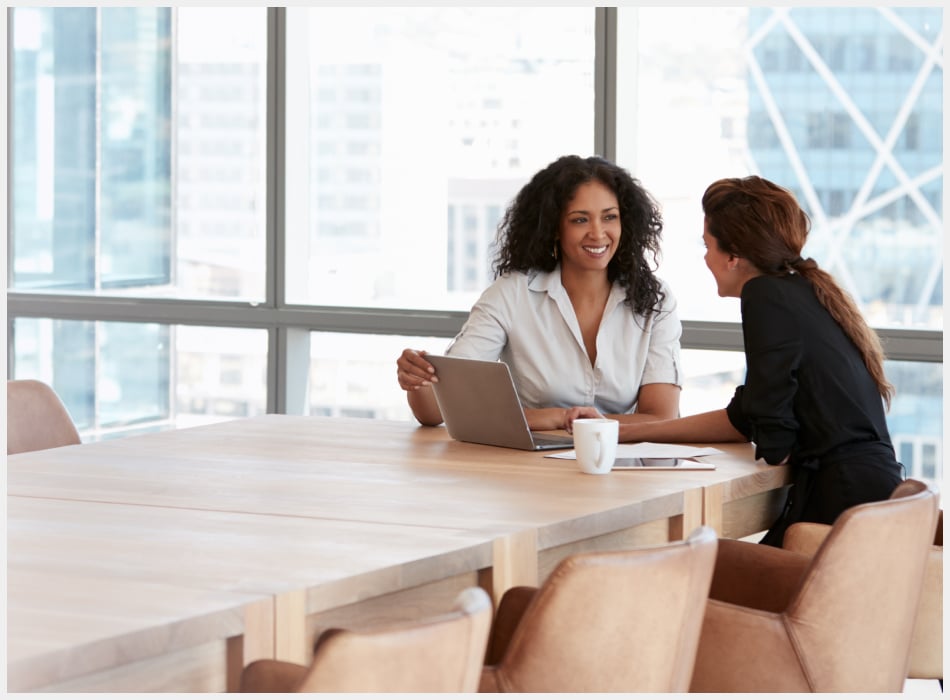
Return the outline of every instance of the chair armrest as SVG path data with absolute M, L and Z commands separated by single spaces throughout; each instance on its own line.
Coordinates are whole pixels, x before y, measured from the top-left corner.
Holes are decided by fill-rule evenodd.
M 781 614 L 752 609 L 710 599 L 707 604 L 694 670 L 689 691 L 725 693 L 744 692 L 809 692 L 809 684 L 803 673 L 794 647 L 791 643 Z
M 771 546 L 730 539 L 720 539 L 709 598 L 763 611 L 780 612 L 786 609 L 794 593 L 798 590 L 802 576 L 811 562 L 811 557 Z
M 488 665 L 497 664 L 503 656 L 515 631 L 523 616 L 525 611 L 537 592 L 537 587 L 519 586 L 507 590 L 500 601 L 492 624 L 484 662 Z
M 496 667 L 492 666 L 485 666 L 482 671 L 478 691 L 480 693 L 494 693 L 501 692 L 498 676 L 498 671 Z
M 831 525 L 807 522 L 799 522 L 793 524 L 786 530 L 782 545 L 783 549 L 813 556 L 831 530 Z
M 289 662 L 270 659 L 264 659 L 253 662 L 243 669 L 240 680 L 240 692 L 261 693 L 283 693 L 296 692 L 307 674 L 308 667 Z

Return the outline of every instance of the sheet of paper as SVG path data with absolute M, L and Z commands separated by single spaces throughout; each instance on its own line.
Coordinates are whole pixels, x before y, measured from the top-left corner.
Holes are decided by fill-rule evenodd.
M 616 457 L 621 458 L 643 457 L 650 458 L 690 458 L 723 453 L 719 449 L 708 447 L 697 447 L 688 445 L 642 442 L 640 443 L 622 443 L 618 445 Z M 562 459 L 576 459 L 575 451 L 569 451 L 545 455 L 546 457 Z

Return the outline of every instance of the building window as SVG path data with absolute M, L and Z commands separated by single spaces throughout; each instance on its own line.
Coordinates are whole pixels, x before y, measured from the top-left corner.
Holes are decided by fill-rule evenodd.
M 904 150 L 911 151 L 916 151 L 920 148 L 919 127 L 919 119 L 917 114 L 912 113 L 908 115 L 907 120 L 904 126 L 902 143 Z
M 845 113 L 824 111 L 807 115 L 807 147 L 813 149 L 848 149 L 851 144 L 852 122 L 849 115 Z

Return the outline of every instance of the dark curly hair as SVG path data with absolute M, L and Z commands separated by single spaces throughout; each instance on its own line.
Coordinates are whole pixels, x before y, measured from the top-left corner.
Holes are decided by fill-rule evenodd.
M 581 158 L 575 154 L 561 157 L 537 173 L 518 193 L 507 209 L 498 227 L 496 240 L 498 249 L 493 265 L 496 277 L 511 271 L 528 272 L 534 270 L 549 272 L 555 269 L 557 261 L 553 253 L 559 237 L 562 214 L 580 185 L 593 181 L 601 182 L 617 196 L 621 226 L 621 234 L 618 247 L 607 268 L 608 279 L 623 286 L 626 291 L 625 303 L 637 313 L 645 316 L 659 309 L 664 296 L 655 273 L 662 229 L 662 220 L 658 205 L 641 184 L 624 169 L 600 157 Z M 647 260 L 648 251 L 652 258 L 652 266 Z

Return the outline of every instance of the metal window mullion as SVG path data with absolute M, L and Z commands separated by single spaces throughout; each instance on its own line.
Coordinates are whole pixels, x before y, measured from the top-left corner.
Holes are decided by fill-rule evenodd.
M 285 305 L 278 309 L 249 303 L 142 298 L 36 294 L 9 292 L 7 311 L 10 318 L 28 317 L 174 324 L 276 329 L 280 328 L 339 333 L 444 337 L 450 338 L 457 334 L 468 315 L 465 311 L 442 311 L 423 309 L 340 307 Z M 943 332 L 939 330 L 878 329 L 888 360 L 943 363 Z M 741 324 L 734 322 L 715 322 L 684 320 L 682 342 L 684 348 L 743 352 Z M 288 381 L 303 381 L 290 374 Z
M 617 141 L 616 132 L 617 76 L 617 7 L 597 7 L 595 11 L 594 119 L 594 153 L 614 162 L 617 156 L 616 149 Z
M 267 12 L 266 158 L 265 273 L 265 309 L 281 309 L 285 306 L 286 268 L 285 191 L 285 143 L 286 25 L 286 8 L 268 7 Z M 287 367 L 287 328 L 273 325 L 268 327 L 267 384 L 267 411 L 274 413 L 286 413 L 288 409 L 288 386 L 306 383 L 306 377 L 292 376 Z
M 95 58 L 94 113 L 94 147 L 95 151 L 94 168 L 94 232 L 93 289 L 98 292 L 102 290 L 102 168 L 103 153 L 102 60 L 103 51 L 102 42 L 102 19 L 103 7 L 95 10 L 96 54 Z M 102 430 L 101 417 L 101 400 L 98 383 L 102 361 L 99 339 L 101 323 L 93 320 L 92 325 L 93 388 L 93 398 L 92 429 L 96 435 Z
M 2 15 L 2 32 L 6 39 L 6 81 L 7 90 L 5 107 L 7 128 L 5 134 L 3 159 L 6 177 L 4 196 L 4 206 L 6 213 L 6 251 L 7 255 L 4 273 L 4 289 L 9 289 L 13 274 L 14 239 L 13 190 L 14 170 L 12 152 L 13 96 L 15 72 L 13 43 L 14 8 L 10 7 Z M 7 331 L 5 349 L 6 357 L 7 377 L 13 377 L 14 363 L 14 329 L 13 318 L 4 310 Z

